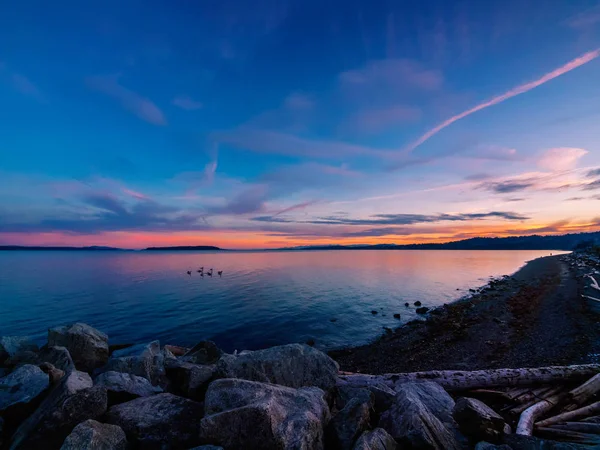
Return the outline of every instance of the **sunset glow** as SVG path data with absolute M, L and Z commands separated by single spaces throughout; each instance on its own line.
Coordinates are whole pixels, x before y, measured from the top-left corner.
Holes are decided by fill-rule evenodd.
M 0 40 L 11 43 L 0 50 L 0 244 L 81 246 L 96 245 L 138 249 L 150 246 L 211 245 L 234 249 L 273 248 L 305 245 L 443 242 L 479 236 L 573 233 L 600 229 L 600 13 L 578 21 L 591 3 L 577 0 L 543 8 L 517 1 L 489 1 L 484 11 L 474 0 L 455 8 L 442 7 L 443 2 L 418 2 L 414 5 L 359 1 L 354 8 L 338 1 L 323 9 L 321 3 L 268 0 L 255 7 L 252 2 L 223 1 L 221 5 L 155 3 L 141 14 L 136 4 L 74 3 L 63 10 L 44 2 L 21 2 L 0 14 Z

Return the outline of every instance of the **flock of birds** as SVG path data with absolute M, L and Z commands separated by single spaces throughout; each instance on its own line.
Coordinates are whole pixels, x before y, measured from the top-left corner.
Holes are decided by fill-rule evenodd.
M 201 275 L 199 276 L 204 277 L 205 273 L 208 276 L 212 277 L 213 275 L 213 268 L 204 272 L 204 267 L 200 267 L 200 269 L 196 271 Z M 223 271 L 221 270 L 222 271 L 217 271 L 218 276 L 221 277 L 222 277 Z M 190 277 L 192 275 L 192 271 L 188 269 L 187 273 Z

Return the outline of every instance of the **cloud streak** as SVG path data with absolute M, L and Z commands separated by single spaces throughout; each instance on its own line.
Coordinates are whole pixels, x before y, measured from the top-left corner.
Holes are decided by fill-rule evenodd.
M 529 91 L 579 67 L 592 61 L 600 56 L 600 48 L 595 50 L 588 52 L 570 61 L 566 64 L 546 74 L 540 78 L 534 81 L 520 85 L 506 92 L 461 113 L 451 117 L 435 127 L 428 131 L 414 142 L 404 149 L 404 153 L 410 153 L 439 132 L 456 122 L 477 112 L 505 101 L 509 99 Z
M 155 125 L 162 126 L 167 124 L 166 118 L 161 110 L 150 100 L 122 86 L 118 82 L 118 77 L 112 76 L 97 76 L 91 77 L 86 80 L 89 87 L 105 94 L 119 101 L 124 108 L 137 116 L 141 119 Z

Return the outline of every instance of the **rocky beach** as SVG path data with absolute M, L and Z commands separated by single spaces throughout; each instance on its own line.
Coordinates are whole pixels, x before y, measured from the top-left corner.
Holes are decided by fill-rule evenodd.
M 81 322 L 48 329 L 47 340 L 41 348 L 26 337 L 6 336 L 0 338 L 0 448 L 5 449 L 345 449 L 367 450 L 386 449 L 580 449 L 600 447 L 600 367 L 597 363 L 598 333 L 594 309 L 598 295 L 598 258 L 584 253 L 535 260 L 514 275 L 494 280 L 467 299 L 428 312 L 423 321 L 414 322 L 389 333 L 370 345 L 326 354 L 306 344 L 291 344 L 254 351 L 225 353 L 214 343 L 206 340 L 190 348 L 154 341 L 132 345 L 112 342 L 106 334 Z

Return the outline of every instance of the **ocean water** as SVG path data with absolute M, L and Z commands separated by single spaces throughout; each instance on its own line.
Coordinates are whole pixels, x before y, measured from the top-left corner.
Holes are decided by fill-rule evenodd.
M 484 285 L 490 277 L 514 273 L 529 260 L 548 255 L 551 251 L 368 251 L 330 251 L 256 252 L 137 252 L 0 251 L 0 335 L 28 335 L 44 343 L 48 327 L 80 321 L 87 323 L 107 333 L 111 343 L 135 343 L 158 339 L 164 344 L 191 345 L 203 339 L 211 339 L 227 351 L 262 348 L 273 345 L 314 340 L 318 348 L 327 349 L 367 343 L 383 333 L 385 327 L 396 327 L 417 317 L 413 303 L 418 300 L 425 306 L 434 307 L 457 299 L 469 293 L 468 289 Z M 214 269 L 215 277 L 201 277 L 196 271 L 201 266 Z M 394 313 L 402 314 L 400 320 L 393 318 Z M 223 270 L 223 277 L 216 276 L 217 270 Z

